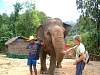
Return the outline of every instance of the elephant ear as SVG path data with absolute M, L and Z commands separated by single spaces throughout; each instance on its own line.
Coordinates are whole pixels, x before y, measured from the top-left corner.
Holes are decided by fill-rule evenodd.
M 43 40 L 44 38 L 44 30 L 43 25 L 40 25 L 37 30 L 36 32 L 38 40 Z

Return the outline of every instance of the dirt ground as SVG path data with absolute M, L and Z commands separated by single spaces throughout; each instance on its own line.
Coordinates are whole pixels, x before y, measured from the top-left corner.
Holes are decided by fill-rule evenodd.
M 0 54 L 0 75 L 30 75 L 29 72 L 29 70 L 27 69 L 29 69 L 27 65 L 27 59 L 17 59 L 7 58 L 6 55 L 4 55 Z M 75 65 L 73 65 L 74 59 L 64 59 L 62 63 L 62 68 L 58 69 L 56 69 L 55 74 L 56 75 L 75 75 Z M 90 61 L 90 63 L 86 65 L 84 70 L 83 75 L 100 75 L 100 62 L 94 61 Z M 38 60 L 37 67 L 38 71 L 38 75 L 41 75 L 39 71 L 40 71 L 40 63 Z M 49 59 L 47 59 L 47 67 L 49 64 Z

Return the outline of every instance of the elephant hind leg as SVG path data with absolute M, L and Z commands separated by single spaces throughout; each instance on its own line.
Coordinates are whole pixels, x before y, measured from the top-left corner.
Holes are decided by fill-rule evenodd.
M 64 54 L 59 54 L 58 58 L 57 59 L 57 63 L 56 68 L 62 68 L 62 67 L 61 63 L 64 57 Z
M 59 63 L 57 62 L 56 68 L 62 68 L 62 67 L 61 63 Z

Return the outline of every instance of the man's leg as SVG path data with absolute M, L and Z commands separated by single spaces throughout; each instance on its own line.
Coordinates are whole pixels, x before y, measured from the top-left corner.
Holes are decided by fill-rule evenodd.
M 35 75 L 37 75 L 37 70 L 36 65 L 33 65 Z
M 30 75 L 33 75 L 32 69 L 32 65 L 33 64 L 29 65 Z
M 82 75 L 82 70 L 80 69 L 76 69 L 76 75 Z
M 85 64 L 82 60 L 81 62 L 76 65 L 76 75 L 82 75 L 82 71 L 84 70 Z

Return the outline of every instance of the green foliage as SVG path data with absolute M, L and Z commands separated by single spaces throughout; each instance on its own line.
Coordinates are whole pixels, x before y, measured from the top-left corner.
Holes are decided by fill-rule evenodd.
M 0 18 L 1 18 L 0 21 L 1 22 L 0 27 L 0 50 L 4 50 L 4 42 L 7 41 L 7 40 L 10 36 L 11 34 L 9 30 L 9 18 L 6 13 L 5 13 L 1 15 Z
M 42 12 L 37 11 L 39 10 L 33 10 L 33 22 L 35 30 L 34 32 L 36 32 L 36 29 L 40 26 L 43 21 L 43 20 L 47 19 L 47 15 L 46 17 L 45 14 Z
M 65 42 L 67 44 L 71 46 L 75 45 L 74 44 L 73 42 L 73 38 L 71 37 L 70 37 L 66 39 Z
M 28 55 L 19 55 L 8 53 L 7 52 L 7 57 L 12 58 L 16 58 L 23 59 L 27 59 L 28 57 Z
M 30 35 L 34 35 L 36 32 L 37 27 L 40 25 L 43 20 L 47 18 L 47 16 L 45 15 L 46 14 L 35 9 L 35 4 L 33 3 L 34 4 L 27 2 L 22 4 L 17 2 L 18 3 L 14 4 L 14 12 L 12 12 L 9 16 L 5 13 L 4 12 L 1 16 L 0 14 L 0 50 L 4 50 L 5 46 L 5 42 L 9 39 L 13 37 L 20 36 L 29 37 Z M 20 12 L 25 8 L 26 8 L 25 13 L 24 11 L 21 15 Z
M 90 50 L 92 47 L 92 43 L 93 45 L 92 41 L 94 40 L 91 40 L 90 33 L 88 32 L 81 34 L 81 37 L 82 41 L 84 44 L 86 48 L 86 50 L 90 51 L 91 53 L 91 50 Z
M 98 49 L 97 48 L 96 44 L 97 40 L 96 42 L 97 39 L 95 38 L 95 34 L 92 34 L 92 37 L 91 34 L 88 32 L 81 34 L 82 41 L 85 45 L 86 49 L 87 50 L 91 53 L 95 54 L 100 55 L 100 50 Z
M 19 13 L 22 8 L 22 4 L 18 2 L 15 4 L 14 3 L 14 7 L 15 17 L 15 21 L 19 15 Z
M 100 6 L 99 8 L 100 4 L 100 0 L 76 0 L 77 8 L 80 9 L 81 9 L 81 11 L 82 15 L 81 15 L 79 20 L 77 24 L 75 26 L 76 30 L 79 30 L 75 33 L 81 34 L 82 38 L 83 41 L 86 46 L 87 49 L 92 53 L 96 53 L 98 56 L 100 53 Z
M 32 11 L 28 11 L 28 9 L 26 12 L 21 15 L 20 16 L 18 21 L 17 22 L 16 27 L 17 31 L 17 35 L 22 36 L 29 36 L 34 34 L 34 29 L 33 20 Z

